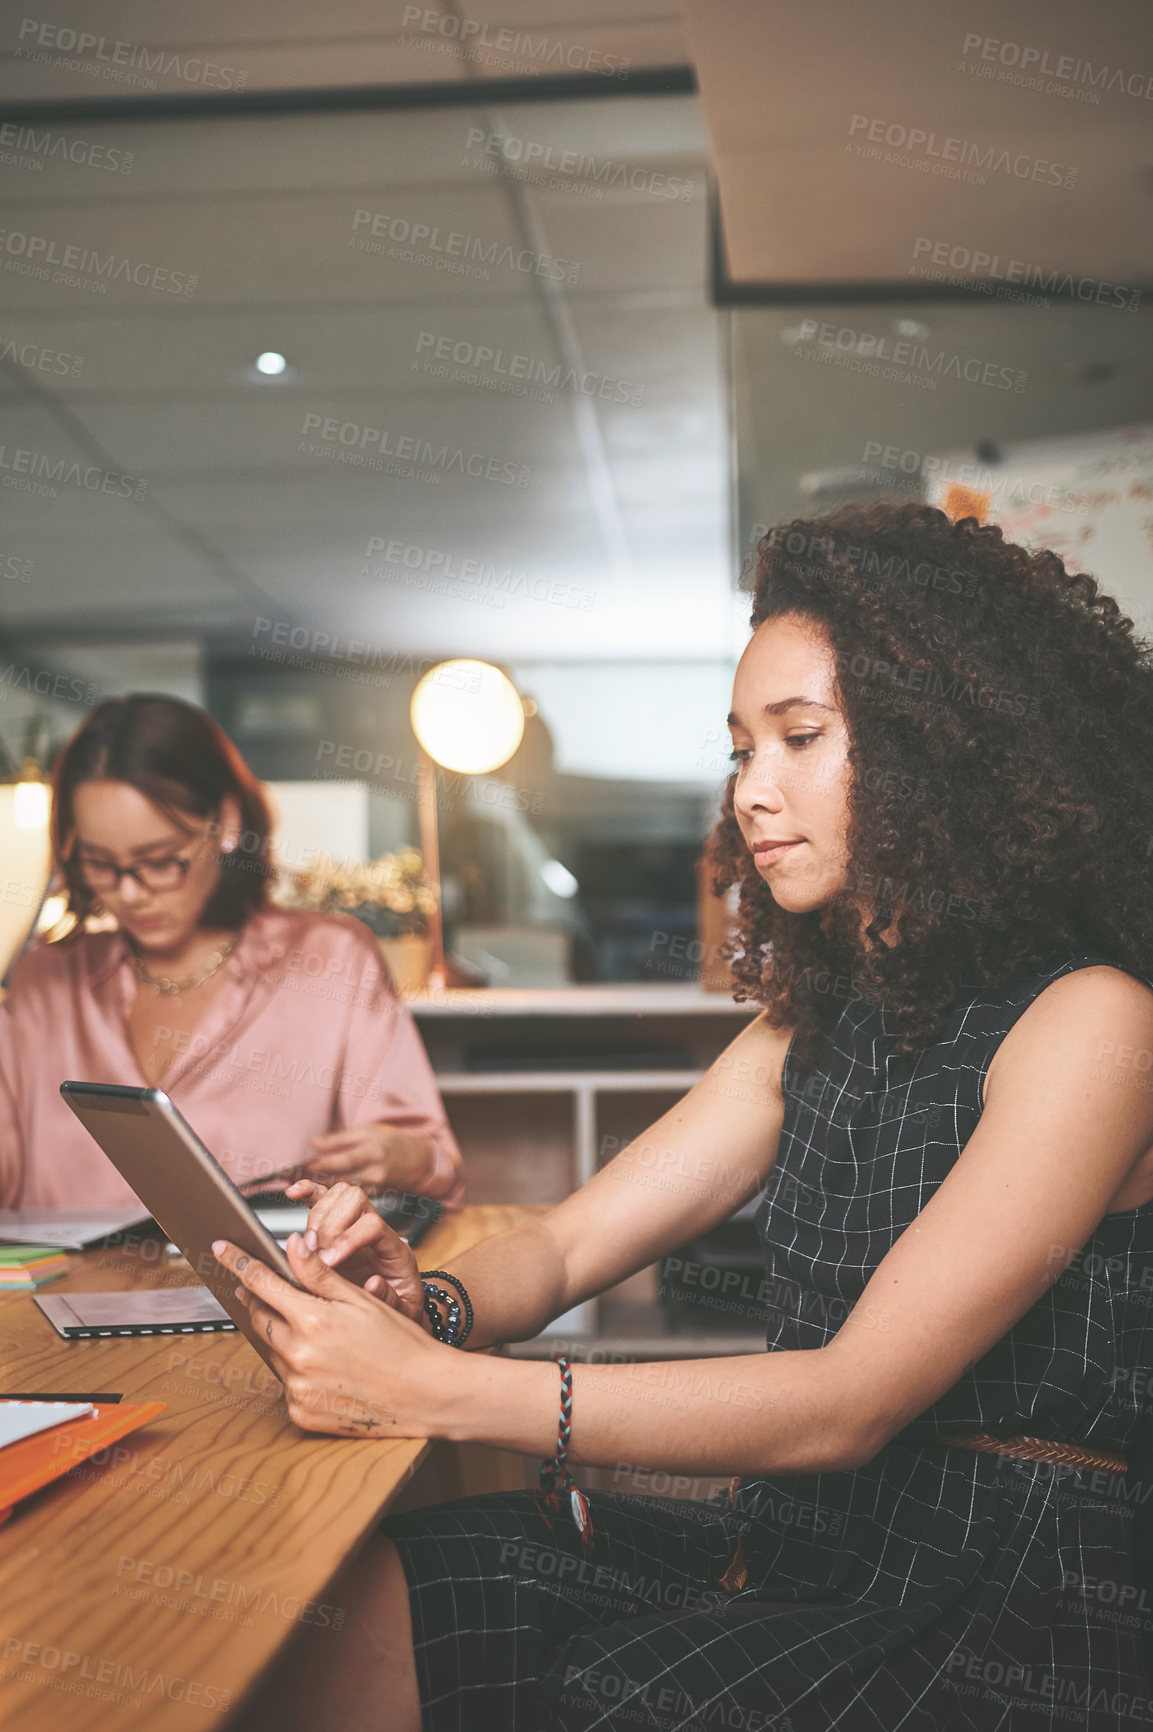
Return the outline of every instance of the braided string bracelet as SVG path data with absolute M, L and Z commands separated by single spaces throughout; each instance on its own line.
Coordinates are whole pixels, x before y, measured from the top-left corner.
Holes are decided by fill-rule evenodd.
M 463 1346 L 473 1328 L 474 1312 L 467 1291 L 459 1278 L 444 1270 L 422 1271 L 420 1275 L 424 1291 L 424 1307 L 434 1338 L 451 1346 Z M 437 1279 L 450 1281 L 459 1291 L 459 1297 L 436 1285 Z M 435 1300 L 442 1301 L 446 1309 L 443 1318 Z M 463 1330 L 461 1326 L 462 1303 L 465 1317 Z
M 568 1359 L 561 1355 L 557 1360 L 561 1377 L 561 1395 L 556 1456 L 540 1463 L 538 1505 L 543 1512 L 560 1510 L 560 1493 L 568 1491 L 571 1512 L 587 1555 L 591 1551 L 594 1537 L 592 1520 L 587 1498 L 573 1480 L 566 1461 L 568 1447 L 571 1435 L 572 1397 L 572 1368 Z

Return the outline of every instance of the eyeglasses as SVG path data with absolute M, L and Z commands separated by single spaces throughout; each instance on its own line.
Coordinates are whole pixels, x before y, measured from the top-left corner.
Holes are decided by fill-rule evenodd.
M 123 878 L 130 877 L 147 891 L 158 892 L 175 890 L 183 885 L 192 862 L 190 857 L 183 858 L 174 856 L 125 867 L 114 863 L 81 858 L 76 862 L 85 881 L 97 893 L 118 892 Z
M 215 830 L 210 823 L 187 856 L 171 856 L 145 861 L 133 866 L 122 866 L 110 861 L 98 860 L 76 853 L 71 857 L 88 886 L 99 894 L 119 892 L 122 880 L 128 876 L 146 890 L 153 892 L 173 891 L 182 887 L 193 861 L 208 842 Z

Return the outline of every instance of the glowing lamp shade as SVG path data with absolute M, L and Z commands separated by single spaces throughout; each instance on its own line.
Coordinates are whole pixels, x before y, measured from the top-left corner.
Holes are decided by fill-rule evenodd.
M 50 790 L 45 783 L 28 781 L 0 784 L 0 857 L 3 861 L 6 890 L 0 905 L 0 979 L 5 975 L 10 964 L 23 945 L 37 913 L 50 872 L 50 847 L 48 825 L 50 814 Z
M 50 816 L 50 789 L 46 783 L 35 781 L 16 783 L 13 789 L 12 816 L 16 829 L 38 831 L 47 829 Z
M 428 672 L 416 686 L 411 705 L 412 726 L 420 744 L 435 763 L 456 773 L 481 774 L 499 768 L 514 754 L 523 736 L 525 721 L 523 702 L 514 685 L 500 670 L 481 661 L 458 659 L 439 664 Z

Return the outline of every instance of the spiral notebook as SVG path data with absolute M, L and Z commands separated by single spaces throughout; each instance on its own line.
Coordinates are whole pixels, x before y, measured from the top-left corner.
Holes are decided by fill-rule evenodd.
M 194 1286 L 130 1292 L 105 1292 L 34 1295 L 34 1301 L 61 1337 L 68 1339 L 206 1333 L 233 1329 L 237 1327 L 207 1288 Z

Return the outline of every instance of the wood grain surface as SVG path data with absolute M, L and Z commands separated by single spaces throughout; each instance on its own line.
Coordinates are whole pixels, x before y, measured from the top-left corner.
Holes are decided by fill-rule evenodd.
M 120 1392 L 127 1399 L 162 1399 L 169 1404 L 162 1417 L 21 1503 L 0 1531 L 0 1725 L 8 1732 L 102 1732 L 125 1728 L 184 1732 L 223 1727 L 247 1688 L 301 1623 L 338 1627 L 344 1610 L 326 1597 L 326 1587 L 430 1451 L 428 1442 L 322 1438 L 303 1434 L 288 1421 L 275 1379 L 240 1333 L 62 1341 L 26 1294 L 0 1296 L 0 1392 Z M 54 1292 L 191 1284 L 188 1265 L 160 1258 L 154 1245 L 73 1256 L 69 1276 L 48 1286 Z M 467 1209 L 432 1228 L 417 1250 L 422 1267 L 444 1266 L 467 1245 L 515 1226 L 536 1210 L 494 1205 Z

